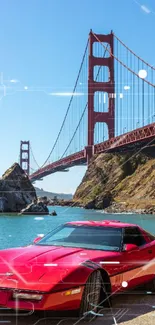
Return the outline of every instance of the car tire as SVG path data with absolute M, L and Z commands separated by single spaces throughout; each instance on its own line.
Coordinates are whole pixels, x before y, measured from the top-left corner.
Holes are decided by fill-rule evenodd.
M 96 270 L 90 275 L 85 285 L 85 286 L 82 297 L 80 309 L 79 313 L 79 317 L 82 318 L 89 320 L 98 315 L 94 315 L 99 312 L 99 305 L 101 302 L 101 294 L 103 286 L 103 281 L 102 276 L 100 270 Z
M 155 276 L 154 279 L 148 283 L 146 283 L 145 288 L 146 290 L 151 292 L 155 293 Z

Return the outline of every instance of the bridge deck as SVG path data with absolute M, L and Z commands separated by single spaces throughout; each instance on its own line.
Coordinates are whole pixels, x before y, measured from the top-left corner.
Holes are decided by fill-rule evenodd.
M 94 145 L 94 154 L 99 154 L 105 152 L 113 152 L 129 150 L 129 148 L 133 150 L 137 147 L 141 147 L 149 144 L 153 144 L 155 140 L 155 123 L 153 123 L 138 129 L 132 131 L 125 134 L 108 140 L 99 144 Z M 60 171 L 65 171 L 66 168 L 69 168 L 74 166 L 86 164 L 87 160 L 86 155 L 86 150 L 81 151 L 61 159 L 57 161 L 47 165 L 44 167 L 37 170 L 37 171 L 30 175 L 30 180 L 33 182 L 53 173 Z

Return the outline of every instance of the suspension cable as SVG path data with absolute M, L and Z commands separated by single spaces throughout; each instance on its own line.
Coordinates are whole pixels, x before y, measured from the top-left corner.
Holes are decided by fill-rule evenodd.
M 84 53 L 80 67 L 77 78 L 75 84 L 72 94 L 67 110 L 63 121 L 59 132 L 54 144 L 47 158 L 44 163 L 40 168 L 44 167 L 47 162 L 49 159 L 56 145 L 62 130 L 66 120 L 71 104 L 73 100 L 74 95 L 78 82 L 82 68 L 86 54 L 88 48 L 89 40 L 90 39 L 88 39 Z
M 123 43 L 113 32 L 114 37 L 129 51 L 136 57 L 139 59 L 145 64 L 152 69 L 155 70 L 155 67 L 150 65 L 150 64 L 141 58 L 127 46 L 125 45 L 127 44 Z
M 63 158 L 69 147 L 72 142 L 77 131 L 81 122 L 85 112 L 88 106 L 88 101 L 85 106 L 84 110 L 82 114 L 78 124 L 69 143 L 62 156 L 61 155 L 61 159 Z M 99 75 L 100 71 L 102 67 L 103 66 L 100 66 L 97 73 L 95 81 L 97 81 L 97 79 Z M 108 45 L 107 45 L 103 55 L 103 59 L 104 58 L 108 47 Z
M 33 153 L 32 147 L 30 146 L 31 155 L 32 155 L 34 161 L 40 170 L 40 167 L 37 162 Z M 32 167 L 31 169 L 33 169 Z
M 115 57 L 113 53 L 107 49 L 108 53 L 109 51 L 110 56 L 111 56 L 115 59 L 122 65 L 132 73 L 139 78 L 140 78 L 138 74 L 128 67 L 120 60 L 116 57 Z M 92 32 L 92 33 L 96 39 L 102 46 L 102 47 L 106 48 L 106 47 L 100 40 L 97 36 L 97 35 Z M 145 79 L 143 79 L 145 83 L 146 83 L 150 85 L 155 88 L 155 85 Z

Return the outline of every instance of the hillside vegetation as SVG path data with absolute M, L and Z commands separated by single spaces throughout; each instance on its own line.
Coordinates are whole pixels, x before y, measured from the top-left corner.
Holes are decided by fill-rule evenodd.
M 153 213 L 155 209 L 155 160 L 151 154 L 141 153 L 135 153 L 121 154 L 107 153 L 94 156 L 80 185 L 79 185 L 73 199 L 87 208 L 105 209 L 110 212 L 121 211 L 135 211 Z

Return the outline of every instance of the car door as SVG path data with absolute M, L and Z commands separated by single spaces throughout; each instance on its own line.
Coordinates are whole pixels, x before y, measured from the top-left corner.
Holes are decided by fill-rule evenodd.
M 152 279 L 151 263 L 149 262 L 151 261 L 153 257 L 150 252 L 151 252 L 150 243 L 148 243 L 142 233 L 138 227 L 129 227 L 124 229 L 123 242 L 123 246 L 125 249 L 124 245 L 128 244 L 132 244 L 137 246 L 134 250 L 126 251 L 123 249 L 122 256 L 122 263 L 124 264 L 122 267 L 123 275 L 122 279 L 124 286 L 129 287 L 127 288 L 132 288 L 138 285 L 140 285 Z
M 149 257 L 149 261 L 146 266 L 145 268 L 147 272 L 147 276 L 150 277 L 155 278 L 155 236 L 151 234 L 146 231 L 142 230 L 144 236 L 147 242 L 148 253 Z

